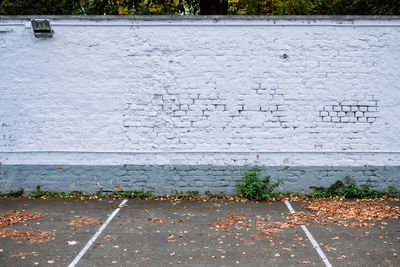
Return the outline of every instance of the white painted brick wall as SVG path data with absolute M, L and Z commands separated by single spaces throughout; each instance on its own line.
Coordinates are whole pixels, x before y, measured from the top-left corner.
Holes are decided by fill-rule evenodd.
M 27 18 L 0 18 L 0 36 L 0 162 L 12 164 L 47 161 L 35 152 L 58 151 L 57 163 L 71 164 L 77 161 L 64 152 L 114 152 L 129 153 L 110 161 L 116 164 L 151 162 L 158 164 L 192 160 L 187 164 L 243 164 L 243 157 L 254 157 L 250 152 L 267 154 L 259 159 L 265 164 L 310 165 L 314 164 L 351 166 L 368 164 L 399 165 L 400 135 L 400 19 L 342 19 L 338 18 L 312 19 L 302 18 L 292 19 L 272 18 L 247 20 L 228 18 L 219 20 L 182 18 L 168 19 L 147 18 L 143 19 L 121 18 L 117 19 L 65 18 L 50 18 L 55 32 L 53 39 L 39 40 L 34 37 Z M 86 164 L 111 164 L 107 157 L 99 161 L 83 155 L 80 159 Z M 129 152 L 162 152 L 145 158 L 132 156 Z M 378 152 L 375 157 L 354 157 L 350 152 L 367 153 Z M 326 160 L 324 152 L 342 152 L 347 152 Z M 200 154 L 196 160 L 181 151 Z M 310 153 L 309 157 L 297 157 L 297 152 Z M 241 152 L 240 157 L 232 156 L 231 152 Z M 282 157 L 268 152 L 283 152 Z M 205 154 L 210 151 L 225 152 L 217 154 Z M 164 151 L 176 152 L 172 157 Z M 15 154 L 9 152 L 28 152 Z

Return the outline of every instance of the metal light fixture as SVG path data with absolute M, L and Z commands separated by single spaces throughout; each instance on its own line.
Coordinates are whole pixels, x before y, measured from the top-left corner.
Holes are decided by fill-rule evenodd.
M 53 37 L 53 32 L 51 28 L 50 22 L 46 19 L 32 19 L 31 22 L 35 38 L 49 38 Z

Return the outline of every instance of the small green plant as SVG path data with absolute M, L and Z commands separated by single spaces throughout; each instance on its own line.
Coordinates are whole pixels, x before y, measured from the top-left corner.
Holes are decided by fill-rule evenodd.
M 78 191 L 74 190 L 76 191 L 72 191 L 67 195 L 71 196 L 76 197 L 86 196 L 85 195 L 82 191 Z
M 111 196 L 115 196 L 133 198 L 138 198 L 142 199 L 149 198 L 153 198 L 156 196 L 151 192 L 149 191 L 145 192 L 144 189 L 140 189 L 142 190 L 126 191 L 119 192 L 117 191 L 113 191 L 111 194 Z
M 135 190 L 134 189 L 134 193 L 133 191 L 135 197 L 138 198 L 143 198 L 141 199 L 148 198 L 154 198 L 156 196 L 153 192 L 149 191 L 145 192 L 144 189 L 139 190 L 141 191 Z
M 331 185 L 327 188 L 323 187 L 319 187 L 311 186 L 310 188 L 315 190 L 315 192 L 311 194 L 310 195 L 310 196 L 319 198 L 324 197 L 337 196 L 341 196 L 343 188 L 345 188 L 345 184 L 342 181 L 338 180 L 336 182 Z
M 227 197 L 226 193 L 222 192 L 218 193 L 213 193 L 209 191 L 205 191 L 205 196 L 209 197 L 210 198 L 223 198 Z
M 279 194 L 278 196 L 286 197 L 290 198 L 297 197 L 301 197 L 302 195 L 296 192 L 287 192 L 283 193 L 277 193 Z
M 187 192 L 179 191 L 175 190 L 175 192 L 174 190 L 170 196 L 178 198 L 185 198 L 196 197 L 200 196 L 200 195 L 199 191 L 185 191 Z
M 36 188 L 36 190 L 31 192 L 29 195 L 34 198 L 39 198 L 44 196 L 47 197 L 53 197 L 59 194 L 57 192 L 47 191 L 42 191 L 40 185 L 37 185 Z
M 270 184 L 270 176 L 266 176 L 263 180 L 259 175 L 260 171 L 256 163 L 250 171 L 247 164 L 245 167 L 244 172 L 242 177 L 242 181 L 237 184 L 238 191 L 240 196 L 250 199 L 258 199 L 256 200 L 265 199 L 275 196 L 277 193 L 273 192 L 275 188 L 284 183 L 282 179 L 277 180 L 274 184 Z
M 386 190 L 386 195 L 390 197 L 399 197 L 400 195 L 400 190 L 396 188 L 393 186 L 389 186 Z
M 105 197 L 106 195 L 103 191 L 99 190 L 100 191 L 96 191 L 95 195 L 99 197 Z
M 24 189 L 19 189 L 21 190 L 14 191 L 12 190 L 6 194 L 6 196 L 11 197 L 21 197 L 24 193 Z

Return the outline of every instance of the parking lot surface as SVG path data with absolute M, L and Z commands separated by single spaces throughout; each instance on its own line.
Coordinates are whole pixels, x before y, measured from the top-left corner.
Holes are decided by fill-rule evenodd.
M 297 266 L 301 265 L 322 266 L 400 266 L 399 254 L 400 246 L 400 219 L 394 216 L 381 220 L 370 219 L 367 226 L 350 226 L 340 221 L 330 221 L 322 224 L 312 220 L 297 221 L 290 213 L 287 206 L 283 201 L 269 202 L 226 200 L 210 201 L 196 200 L 129 200 L 121 206 L 121 200 L 104 198 L 100 200 L 74 200 L 58 199 L 54 200 L 7 198 L 0 198 L 0 215 L 4 218 L 9 216 L 8 225 L 0 224 L 0 266 L 68 266 L 72 263 L 78 266 L 162 266 L 173 265 L 210 266 Z M 302 212 L 311 218 L 318 211 L 312 211 L 307 208 L 308 201 L 290 201 L 295 212 Z M 306 228 L 323 253 L 322 257 L 302 228 L 300 224 L 306 224 Z M 386 201 L 384 205 L 392 208 L 394 213 L 398 211 L 398 202 Z M 40 217 L 26 220 L 30 215 L 40 213 Z M 20 218 L 16 219 L 9 214 L 21 214 Z M 91 239 L 88 250 L 82 251 Z M 106 223 L 111 214 L 111 221 Z M 99 235 L 93 240 L 95 234 Z

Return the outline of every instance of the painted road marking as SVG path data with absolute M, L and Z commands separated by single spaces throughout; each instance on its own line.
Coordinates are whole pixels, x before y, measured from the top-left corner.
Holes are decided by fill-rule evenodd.
M 106 227 L 120 210 L 123 206 L 128 200 L 126 199 L 119 204 L 118 208 L 114 210 L 114 212 L 110 215 L 106 221 L 97 231 L 88 242 L 86 245 L 80 252 L 73 261 L 69 265 L 69 267 L 74 267 L 79 261 L 96 240 L 98 237 Z
M 305 225 L 301 225 L 301 227 L 312 244 L 314 248 L 317 252 L 327 267 L 332 267 L 328 259 L 318 244 L 309 231 L 306 227 Z M 284 202 L 291 213 L 294 214 L 295 212 L 291 205 L 289 201 L 285 200 Z

